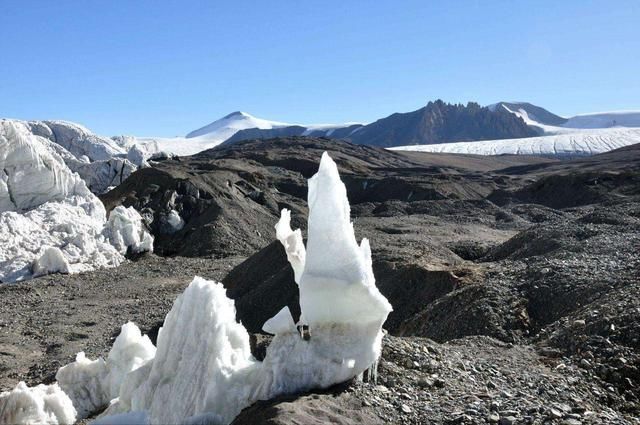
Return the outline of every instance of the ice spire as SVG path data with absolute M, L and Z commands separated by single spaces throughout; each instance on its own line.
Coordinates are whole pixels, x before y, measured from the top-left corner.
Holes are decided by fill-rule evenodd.
M 175 302 L 159 332 L 157 350 L 154 358 L 139 363 L 116 385 L 110 378 L 108 384 L 109 394 L 119 393 L 96 424 L 127 423 L 205 423 L 228 424 L 244 408 L 259 400 L 270 399 L 278 395 L 328 387 L 360 375 L 377 361 L 381 353 L 382 326 L 392 308 L 375 286 L 368 240 L 357 245 L 350 217 L 346 189 L 339 176 L 336 163 L 324 152 L 318 173 L 309 180 L 309 206 L 308 245 L 306 253 L 300 230 L 291 231 L 290 214 L 286 209 L 276 227 L 277 238 L 283 243 L 299 284 L 303 323 L 310 326 L 311 338 L 304 338 L 298 333 L 289 310 L 285 307 L 264 324 L 264 330 L 275 334 L 262 363 L 251 356 L 248 332 L 237 320 L 233 301 L 227 298 L 222 284 L 197 277 Z M 89 387 L 74 388 L 71 383 L 66 387 L 71 395 L 84 394 L 93 399 L 96 395 Z M 113 359 L 132 359 L 115 353 Z M 115 351 L 123 348 L 123 344 L 116 344 Z M 97 388 L 106 388 L 101 381 Z

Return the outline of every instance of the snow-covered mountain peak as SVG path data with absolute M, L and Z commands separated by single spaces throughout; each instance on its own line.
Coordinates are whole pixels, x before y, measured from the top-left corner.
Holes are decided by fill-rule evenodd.
M 225 116 L 223 119 L 242 118 L 256 119 L 255 118 L 255 117 L 248 113 L 241 111 L 235 111 Z
M 222 142 L 227 139 L 240 130 L 253 128 L 264 129 L 270 129 L 290 125 L 290 124 L 267 120 L 255 117 L 245 112 L 240 111 L 236 111 L 217 120 L 186 135 L 186 138 L 192 138 L 201 137 L 209 140 Z

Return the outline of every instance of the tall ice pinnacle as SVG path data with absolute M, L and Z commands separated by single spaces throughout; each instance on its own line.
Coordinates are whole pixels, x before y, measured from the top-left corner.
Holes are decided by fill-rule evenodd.
M 71 416 L 87 417 L 114 395 L 106 411 L 94 423 L 160 424 L 231 423 L 241 410 L 259 400 L 267 400 L 282 394 L 291 394 L 330 386 L 356 377 L 376 364 L 381 352 L 382 326 L 392 307 L 375 286 L 369 244 L 365 238 L 359 246 L 355 239 L 345 185 L 340 180 L 336 163 L 324 152 L 318 173 L 309 180 L 309 208 L 308 245 L 305 251 L 301 231 L 290 229 L 290 212 L 284 209 L 276 228 L 276 236 L 283 244 L 299 285 L 302 315 L 300 321 L 309 327 L 309 334 L 300 335 L 286 306 L 264 324 L 263 329 L 275 335 L 263 361 L 257 361 L 251 354 L 248 331 L 236 320 L 235 307 L 222 284 L 196 277 L 174 304 L 158 334 L 157 350 L 153 350 L 136 329 L 123 329 L 136 338 L 119 337 L 107 360 L 89 361 L 81 355 L 76 363 L 60 370 L 61 387 L 73 397 L 68 397 L 56 386 L 45 387 L 49 391 L 62 393 L 55 399 L 68 406 Z M 28 405 L 42 404 L 42 388 L 33 390 L 23 384 L 12 392 L 0 394 L 0 408 L 11 414 L 24 410 L 25 404 L 16 403 L 27 390 L 33 399 Z M 73 422 L 60 414 L 57 419 L 43 422 Z M 38 417 L 48 414 L 44 407 Z M 131 356 L 141 352 L 145 356 Z M 122 377 L 120 372 L 130 371 Z
M 308 238 L 306 260 L 300 282 L 300 301 L 303 318 L 310 326 L 320 323 L 380 322 L 382 324 L 392 309 L 389 303 L 376 287 L 371 264 L 371 255 L 368 241 L 364 239 L 360 245 L 357 243 L 350 217 L 350 209 L 345 185 L 340 179 L 336 164 L 325 151 L 322 156 L 318 172 L 309 181 L 308 201 L 309 205 Z

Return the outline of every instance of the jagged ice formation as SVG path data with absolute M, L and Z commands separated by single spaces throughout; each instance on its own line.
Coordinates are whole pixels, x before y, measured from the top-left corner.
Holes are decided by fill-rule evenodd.
M 24 123 L 2 119 L 0 123 L 0 282 L 11 282 L 53 272 L 72 273 L 87 271 L 100 267 L 114 267 L 122 262 L 128 249 L 137 252 L 152 249 L 152 239 L 142 226 L 139 214 L 131 208 L 118 207 L 112 211 L 109 221 L 103 204 L 89 189 L 80 176 L 70 170 L 59 153 L 60 147 L 41 137 L 33 135 Z
M 110 397 L 114 399 L 97 423 L 199 423 L 228 424 L 244 408 L 259 400 L 271 399 L 277 395 L 327 387 L 360 375 L 377 361 L 381 353 L 382 326 L 392 308 L 376 288 L 371 266 L 371 255 L 368 241 L 357 244 L 350 219 L 345 186 L 340 180 L 336 165 L 325 152 L 318 172 L 309 182 L 309 221 L 308 244 L 305 252 L 301 232 L 290 228 L 290 213 L 285 209 L 276 227 L 277 237 L 283 244 L 299 285 L 302 315 L 298 325 L 308 325 L 309 333 L 303 337 L 298 331 L 287 306 L 264 324 L 264 330 L 275 335 L 262 363 L 251 356 L 248 332 L 237 320 L 234 302 L 228 298 L 222 284 L 196 277 L 175 302 L 159 332 L 155 356 L 145 362 L 140 354 L 118 371 L 131 369 L 117 384 L 107 370 L 124 345 L 116 342 L 106 362 L 89 361 L 81 354 L 75 363 L 60 370 L 57 377 L 60 385 L 73 401 L 80 417 L 85 417 Z M 132 352 L 151 353 L 151 349 L 141 349 L 138 330 L 132 344 Z M 82 379 L 65 379 L 68 374 Z

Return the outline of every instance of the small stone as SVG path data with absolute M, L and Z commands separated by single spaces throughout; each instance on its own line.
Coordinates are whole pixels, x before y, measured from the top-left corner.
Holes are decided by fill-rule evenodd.
M 580 362 L 580 367 L 587 369 L 591 367 L 591 363 L 586 359 L 583 358 Z
M 562 425 L 581 425 L 582 423 L 581 421 L 574 419 L 567 419 L 562 422 Z
M 401 407 L 401 411 L 404 413 L 408 414 L 412 412 L 412 410 L 408 405 L 404 404 L 402 404 Z
M 376 388 L 378 391 L 383 392 L 389 392 L 389 390 L 386 386 L 382 385 L 377 385 Z
M 549 411 L 549 415 L 551 418 L 558 419 L 562 418 L 563 416 L 562 412 L 554 408 L 551 408 Z
M 516 418 L 513 416 L 504 416 L 506 417 L 501 417 L 498 422 L 499 425 L 514 425 L 516 422 Z
M 586 325 L 586 321 L 584 320 L 576 320 L 573 322 L 574 326 L 579 327 L 584 327 Z
M 500 418 L 500 416 L 496 413 L 495 412 L 488 415 L 487 420 L 490 423 L 498 423 Z
M 419 378 L 417 382 L 417 385 L 423 388 L 428 388 L 433 386 L 434 384 L 433 380 L 432 380 L 428 378 Z
M 571 411 L 577 414 L 581 414 L 585 413 L 587 409 L 583 406 L 574 406 Z

